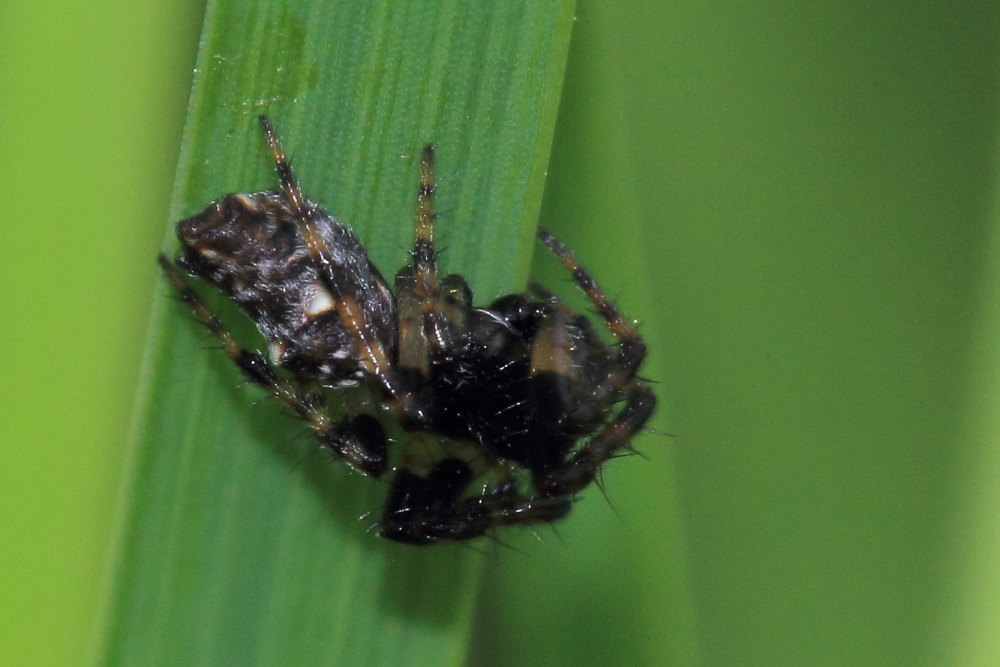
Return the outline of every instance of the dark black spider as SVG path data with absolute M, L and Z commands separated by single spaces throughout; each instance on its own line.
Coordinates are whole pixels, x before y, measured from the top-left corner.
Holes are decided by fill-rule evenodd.
M 386 472 L 389 453 L 379 414 L 349 411 L 339 420 L 329 415 L 323 389 L 370 386 L 379 412 L 390 415 L 421 444 L 406 444 L 393 470 L 395 475 L 379 529 L 385 538 L 413 544 L 472 539 L 499 526 L 553 521 L 567 515 L 576 493 L 594 481 L 603 463 L 623 451 L 651 415 L 656 398 L 636 373 L 646 353 L 643 341 L 562 243 L 544 230 L 537 238 L 561 260 L 617 342 L 616 347 L 605 344 L 587 321 L 542 287 L 532 285 L 532 294 L 507 294 L 486 307 L 473 307 L 470 289 L 460 275 L 438 276 L 433 241 L 433 146 L 424 148 L 412 260 L 398 272 L 391 291 L 351 229 L 301 194 L 269 120 L 259 117 L 279 176 L 280 190 L 224 196 L 176 227 L 183 248 L 175 264 L 161 254 L 158 261 L 181 297 L 249 380 L 265 388 L 307 422 L 323 446 L 353 469 L 376 478 Z M 188 283 L 182 271 L 213 284 L 244 309 L 268 342 L 268 359 L 241 346 Z

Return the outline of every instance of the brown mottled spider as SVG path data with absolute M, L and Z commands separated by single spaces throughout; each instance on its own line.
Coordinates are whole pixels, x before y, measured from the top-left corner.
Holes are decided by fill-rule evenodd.
M 557 256 L 596 310 L 618 346 L 607 346 L 586 320 L 545 289 L 533 285 L 531 294 L 507 294 L 486 307 L 473 307 L 471 291 L 462 276 L 438 276 L 433 239 L 433 146 L 424 147 L 411 261 L 398 272 L 391 291 L 351 229 L 302 195 L 269 119 L 259 117 L 280 180 L 279 190 L 226 195 L 176 226 L 183 249 L 174 264 L 161 254 L 158 261 L 181 297 L 247 379 L 268 391 L 306 421 L 322 445 L 353 469 L 376 478 L 386 471 L 390 452 L 380 418 L 392 415 L 404 431 L 427 434 L 423 444 L 403 447 L 378 531 L 386 538 L 412 544 L 472 539 L 500 526 L 554 521 L 568 514 L 576 493 L 594 481 L 605 461 L 625 451 L 651 415 L 656 397 L 636 374 L 646 352 L 644 343 L 569 250 L 548 232 L 539 230 L 537 238 Z M 260 330 L 268 344 L 268 359 L 241 346 L 185 279 L 183 272 L 211 283 L 239 305 Z M 324 389 L 369 385 L 379 408 L 334 419 L 327 407 Z

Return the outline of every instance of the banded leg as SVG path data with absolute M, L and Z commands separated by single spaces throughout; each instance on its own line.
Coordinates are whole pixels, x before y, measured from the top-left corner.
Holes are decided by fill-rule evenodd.
M 411 254 L 411 262 L 397 273 L 395 282 L 399 343 L 399 370 L 409 390 L 415 391 L 420 382 L 407 382 L 406 378 L 425 379 L 429 376 L 432 359 L 451 349 L 455 341 L 466 332 L 471 306 L 471 293 L 463 279 L 455 274 L 438 279 L 434 241 L 434 223 L 433 200 L 436 189 L 433 170 L 434 148 L 431 143 L 423 148 L 417 210 L 414 228 L 414 244 Z
M 582 266 L 570 250 L 549 232 L 540 228 L 537 233 L 537 238 L 555 254 L 590 301 L 610 332 L 619 343 L 617 361 L 605 379 L 594 389 L 593 400 L 601 401 L 615 394 L 631 381 L 645 357 L 646 347 L 644 342 L 632 325 L 629 324 L 599 286 L 596 281 Z
M 330 293 L 341 322 L 354 341 L 364 368 L 380 385 L 385 393 L 394 401 L 398 400 L 400 391 L 390 365 L 389 353 L 382 344 L 366 327 L 363 306 L 345 292 L 335 278 L 337 272 L 332 269 L 330 251 L 318 230 L 313 207 L 301 193 L 279 140 L 268 118 L 262 115 L 258 119 L 263 130 L 273 159 L 283 194 L 297 220 L 299 229 L 318 271 L 318 276 Z
M 242 347 L 186 280 L 181 270 L 161 253 L 157 259 L 164 272 L 184 303 L 188 305 L 198 322 L 205 326 L 221 346 L 224 352 L 249 381 L 263 388 L 307 422 L 323 446 L 327 447 L 340 459 L 363 474 L 377 477 L 384 472 L 386 465 L 386 440 L 378 421 L 365 414 L 337 422 L 328 414 L 323 395 L 305 391 L 277 373 L 264 357 Z
M 619 343 L 617 358 L 605 377 L 592 392 L 590 400 L 597 403 L 612 402 L 619 396 L 624 396 L 625 404 L 612 421 L 598 434 L 572 456 L 567 463 L 542 476 L 536 477 L 535 484 L 543 494 L 562 495 L 574 494 L 592 482 L 605 462 L 627 447 L 629 443 L 642 429 L 655 408 L 656 398 L 650 389 L 635 375 L 645 355 L 645 345 L 640 336 L 610 301 L 595 280 L 563 243 L 546 230 L 539 230 L 538 237 L 560 260 L 595 308 L 608 329 Z M 541 296 L 559 302 L 547 289 L 533 284 L 530 289 Z M 548 347 L 559 350 L 559 341 L 555 338 Z M 560 323 L 556 320 L 552 325 L 555 330 L 551 335 L 556 337 Z
M 434 160 L 435 150 L 433 144 L 425 144 L 422 153 L 420 179 L 418 190 L 418 203 L 414 229 L 415 235 L 411 263 L 415 296 L 420 303 L 424 334 L 432 351 L 439 352 L 448 348 L 450 337 L 439 302 L 439 288 L 434 241 L 434 222 L 436 217 L 433 211 L 433 201 L 436 191 L 434 176 Z

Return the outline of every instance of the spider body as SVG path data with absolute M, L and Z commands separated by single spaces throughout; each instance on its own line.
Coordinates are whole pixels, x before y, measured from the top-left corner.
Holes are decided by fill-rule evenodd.
M 559 258 L 591 302 L 618 345 L 608 346 L 587 320 L 544 289 L 534 285 L 530 293 L 503 296 L 486 307 L 475 307 L 466 281 L 458 275 L 438 276 L 433 240 L 433 147 L 424 148 L 412 260 L 396 274 L 392 290 L 371 262 L 352 230 L 302 195 L 268 119 L 260 117 L 282 187 L 275 191 L 226 195 L 176 227 L 183 248 L 175 264 L 161 255 L 159 262 L 182 298 L 248 379 L 268 390 L 307 422 L 323 446 L 352 468 L 376 478 L 386 473 L 392 453 L 380 419 L 389 415 L 422 442 L 402 447 L 379 530 L 384 537 L 411 544 L 473 539 L 501 526 L 554 521 L 568 514 L 576 493 L 594 481 L 604 462 L 625 450 L 652 413 L 656 398 L 636 374 L 645 354 L 645 344 L 563 244 L 542 230 L 538 239 Z M 267 358 L 241 346 L 185 279 L 184 272 L 211 283 L 240 306 L 269 343 Z M 327 408 L 324 388 L 338 389 L 369 385 L 382 414 L 350 413 L 336 420 Z

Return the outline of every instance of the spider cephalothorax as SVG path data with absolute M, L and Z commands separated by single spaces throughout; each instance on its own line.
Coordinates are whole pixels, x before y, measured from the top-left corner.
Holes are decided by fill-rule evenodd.
M 476 538 L 499 526 L 552 521 L 567 515 L 576 493 L 594 481 L 605 461 L 626 450 L 654 410 L 655 396 L 636 374 L 646 351 L 642 340 L 563 244 L 545 230 L 537 238 L 559 258 L 594 307 L 618 345 L 607 346 L 587 320 L 537 284 L 528 293 L 507 295 L 484 307 L 472 306 L 472 293 L 461 276 L 438 276 L 433 239 L 433 148 L 428 144 L 423 153 L 415 242 L 410 262 L 397 272 L 392 290 L 371 262 L 352 230 L 301 194 L 269 120 L 260 118 L 279 175 L 280 190 L 224 196 L 176 227 L 183 248 L 175 264 L 161 254 L 159 262 L 181 296 L 247 378 L 267 390 L 306 421 L 324 447 L 357 471 L 376 477 L 386 473 L 392 454 L 380 420 L 394 416 L 403 430 L 438 441 L 438 446 L 406 449 L 394 458 L 392 489 L 378 530 L 385 538 L 415 544 Z M 242 308 L 268 341 L 268 357 L 244 349 L 188 283 L 181 270 L 215 285 Z M 326 406 L 324 388 L 342 388 L 369 385 L 380 409 L 333 418 Z

